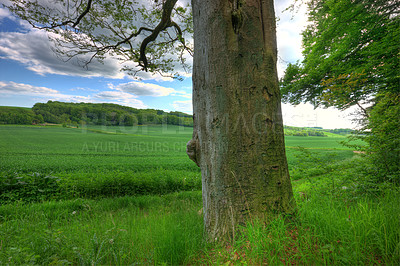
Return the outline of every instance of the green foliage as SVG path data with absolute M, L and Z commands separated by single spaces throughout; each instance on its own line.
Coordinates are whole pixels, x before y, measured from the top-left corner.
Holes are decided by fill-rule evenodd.
M 399 15 L 400 5 L 398 1 L 374 0 L 347 1 L 339 0 L 312 1 L 308 3 L 309 14 L 308 15 L 310 23 L 303 33 L 304 59 L 301 63 L 289 64 L 284 77 L 281 81 L 281 88 L 284 101 L 293 103 L 310 102 L 315 105 L 332 106 L 342 109 L 367 101 L 378 92 L 397 92 L 400 79 L 398 74 L 399 64 L 399 47 L 398 42 L 400 38 Z
M 60 189 L 58 184 L 60 180 L 58 177 L 36 173 L 21 175 L 15 173 L 2 173 L 2 176 L 0 186 L 0 202 L 11 202 L 20 200 L 25 201 L 31 202 L 36 201 L 41 201 L 53 199 L 57 199 L 59 196 Z
M 41 123 L 44 121 L 42 116 L 38 115 L 36 115 L 30 108 L 12 107 L 0 106 L 0 124 L 36 124 Z
M 400 103 L 398 94 L 400 81 L 399 71 L 400 67 L 400 47 L 398 43 L 400 36 L 400 2 L 396 1 L 370 0 L 350 1 L 334 0 L 308 1 L 310 23 L 303 33 L 304 59 L 301 63 L 289 64 L 284 77 L 281 81 L 282 93 L 285 101 L 297 104 L 301 102 L 310 102 L 315 105 L 332 106 L 343 109 L 356 105 L 360 107 L 363 115 L 360 121 L 364 124 L 364 128 L 358 132 L 359 138 L 369 144 L 362 149 L 369 157 L 372 163 L 371 172 L 367 175 L 372 177 L 378 182 L 388 181 L 399 182 L 399 141 L 400 137 L 399 114 Z M 370 104 L 368 108 L 361 107 L 363 103 Z
M 315 189 L 306 196 L 296 193 L 298 208 L 297 216 L 292 219 L 281 217 L 268 221 L 254 221 L 241 228 L 240 234 L 237 234 L 235 241 L 221 246 L 208 248 L 196 262 L 201 264 L 224 265 L 259 265 L 263 264 L 272 265 L 339 265 L 370 264 L 397 265 L 400 260 L 400 229 L 398 225 L 400 207 L 398 203 L 400 199 L 399 191 L 387 189 L 382 198 L 363 198 L 355 202 L 349 202 L 346 197 L 329 195 Z
M 129 195 L 166 194 L 178 191 L 192 191 L 201 189 L 201 180 L 198 173 L 191 173 L 186 171 L 172 170 L 167 170 L 161 168 L 150 172 L 131 173 L 125 172 L 111 171 L 103 172 L 59 173 L 55 176 L 36 173 L 31 174 L 1 173 L 2 175 L 0 186 L 0 202 L 4 203 L 17 201 L 30 202 L 39 202 L 47 200 L 58 200 L 80 198 L 116 197 Z
M 370 172 L 375 177 L 378 182 L 389 181 L 400 184 L 400 102 L 400 93 L 389 93 L 378 97 L 378 102 L 371 111 L 368 119 L 368 123 L 364 129 L 359 132 L 363 134 L 359 136 L 369 145 L 364 148 L 364 151 L 369 154 L 369 157 L 376 168 Z
M 320 129 L 312 128 L 302 128 L 296 127 L 284 126 L 284 130 L 285 136 L 315 136 L 326 137 L 324 130 Z
M 354 130 L 350 129 L 333 129 L 328 131 L 335 134 L 343 135 L 347 135 L 355 133 Z
M 308 196 L 307 200 L 300 201 L 299 206 L 299 217 L 302 222 L 302 226 L 309 227 L 314 234 L 319 236 L 319 240 L 322 244 L 320 248 L 324 255 L 324 260 L 330 264 L 397 264 L 400 260 L 400 245 L 399 247 L 400 233 L 397 223 L 399 218 L 399 192 L 395 190 L 388 190 L 381 197 L 373 199 L 363 198 L 354 203 L 349 203 L 345 197 L 333 197 L 318 193 L 318 191 L 311 192 Z
M 130 126 L 149 124 L 167 124 L 174 125 L 193 126 L 193 120 L 191 115 L 186 114 L 179 112 L 172 112 L 168 113 L 160 110 L 148 109 L 139 109 L 113 104 L 103 103 L 99 104 L 87 103 L 69 103 L 63 102 L 49 101 L 46 103 L 36 103 L 32 109 L 37 115 L 41 115 L 45 122 L 54 123 L 62 123 L 66 125 L 76 124 L 93 125 L 118 126 Z
M 65 127 L 71 126 L 75 127 L 87 125 L 122 126 L 131 127 L 136 125 L 159 124 L 164 124 L 186 126 L 193 126 L 193 119 L 192 115 L 187 114 L 180 112 L 165 112 L 161 110 L 147 109 L 139 109 L 113 104 L 103 103 L 99 104 L 87 103 L 72 103 L 52 101 L 45 103 L 36 103 L 32 109 L 15 107 L 0 107 L 0 124 L 37 124 L 45 122 L 48 123 L 61 124 Z
M 75 197 L 82 197 L 86 198 L 152 194 L 161 194 L 175 191 L 199 189 L 201 185 L 200 171 L 197 166 L 188 159 L 185 152 L 187 140 L 191 138 L 192 128 L 167 125 L 162 126 L 152 125 L 139 125 L 131 127 L 84 126 L 80 128 L 73 128 L 28 126 L 0 126 L 0 158 L 2 162 L 0 166 L 1 181 L 0 186 L 2 190 L 8 192 L 2 194 L 2 200 L 8 202 L 21 199 L 25 201 L 37 201 L 53 199 L 69 199 Z M 353 157 L 352 149 L 338 144 L 344 137 L 337 135 L 323 138 L 310 136 L 306 138 L 290 136 L 286 136 L 287 154 L 291 176 L 295 179 L 303 178 L 307 176 L 313 176 L 322 173 L 320 165 L 326 162 L 334 164 L 338 161 Z M 56 177 L 55 185 L 42 192 L 43 189 L 24 184 L 12 188 L 8 185 L 13 180 L 18 183 L 19 178 L 34 182 L 35 186 L 41 182 L 33 181 L 32 176 L 39 178 L 49 176 Z M 309 151 L 316 152 L 315 156 L 320 159 L 322 163 L 316 165 L 311 161 L 296 155 L 298 151 L 298 146 L 305 147 Z M 302 169 L 311 171 L 306 173 Z
M 294 150 L 294 157 L 296 158 L 294 161 L 294 166 L 290 170 L 292 180 L 297 180 L 322 175 L 330 172 L 334 169 L 340 168 L 340 162 L 345 159 L 349 158 L 349 152 L 345 152 L 337 150 L 332 150 L 329 152 L 325 152 L 311 151 L 302 147 L 298 147 L 298 148 Z M 341 157 L 339 160 L 339 154 Z M 338 162 L 338 164 L 334 164 Z

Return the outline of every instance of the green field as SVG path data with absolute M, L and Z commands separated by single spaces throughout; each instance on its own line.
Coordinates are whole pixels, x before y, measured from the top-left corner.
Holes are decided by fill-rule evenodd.
M 398 225 L 400 209 L 400 193 L 388 192 L 382 201 L 377 198 L 359 198 L 365 189 L 356 184 L 362 166 L 359 155 L 339 143 L 346 139 L 339 135 L 330 134 L 326 137 L 285 137 L 289 167 L 299 210 L 298 221 L 286 225 L 281 219 L 271 221 L 268 225 L 252 224 L 243 229 L 245 233 L 234 242 L 226 246 L 211 246 L 203 242 L 201 206 L 201 174 L 199 168 L 187 158 L 185 151 L 186 142 L 191 138 L 192 128 L 175 126 L 154 126 L 116 127 L 94 126 L 83 128 L 68 128 L 57 126 L 26 126 L 4 125 L 0 127 L 0 203 L 0 264 L 18 265 L 23 264 L 70 265 L 185 264 L 265 264 L 282 265 L 293 264 L 395 264 L 400 258 L 400 230 Z
M 117 196 L 151 194 L 161 194 L 176 191 L 201 189 L 201 176 L 199 168 L 188 158 L 185 151 L 187 141 L 191 139 L 192 127 L 166 125 L 119 127 L 93 126 L 80 128 L 68 128 L 57 126 L 22 126 L 2 125 L 0 129 L 0 173 L 7 183 L 15 186 L 3 186 L 6 192 L 1 196 L 2 200 L 31 199 L 63 199 L 79 197 Z M 322 174 L 328 170 L 320 165 L 328 160 L 333 167 L 338 162 L 350 159 L 355 155 L 351 149 L 340 144 L 345 138 L 338 135 L 327 137 L 306 137 L 286 136 L 287 155 L 290 173 L 294 180 Z M 48 190 L 34 194 L 32 191 L 43 191 L 48 184 L 40 184 L 41 180 L 52 181 L 57 191 Z M 17 185 L 22 182 L 36 185 L 32 187 Z M 22 191 L 18 194 L 15 193 L 17 187 Z
M 56 127 L 0 126 L 0 144 L 2 164 L 1 170 L 15 170 L 23 172 L 73 172 L 83 170 L 87 172 L 96 171 L 114 170 L 135 172 L 157 168 L 163 168 L 171 170 L 192 170 L 196 168 L 188 162 L 184 156 L 185 145 L 191 136 L 191 128 L 178 127 L 174 126 L 162 127 L 137 126 L 136 130 L 132 130 L 127 133 L 118 133 L 114 130 L 102 129 L 101 127 L 80 129 Z
M 74 128 L 27 126 L 0 126 L 0 140 L 1 160 L 0 172 L 12 182 L 19 178 L 28 179 L 31 175 L 50 176 L 58 179 L 58 186 L 69 193 L 61 196 L 72 197 L 81 196 L 86 197 L 147 194 L 165 193 L 174 191 L 200 189 L 201 184 L 199 168 L 185 156 L 186 143 L 191 137 L 191 128 L 187 128 L 175 126 L 136 126 L 125 130 L 105 127 Z M 53 193 L 42 197 L 57 198 L 59 195 Z
M 110 171 L 125 172 L 140 172 L 159 171 L 160 169 L 195 173 L 199 173 L 198 168 L 187 157 L 185 153 L 187 141 L 191 139 L 192 128 L 188 127 L 169 126 L 137 126 L 128 128 L 116 127 L 95 126 L 82 128 L 67 128 L 51 126 L 44 127 L 34 126 L 0 126 L 0 132 L 1 166 L 0 171 L 16 171 L 20 173 L 38 172 L 43 173 L 67 173 L 71 174 L 85 172 L 106 172 Z M 300 146 L 313 151 L 331 154 L 336 152 L 342 158 L 350 158 L 353 154 L 350 149 L 338 143 L 345 138 L 339 135 L 335 137 L 304 137 L 286 136 L 286 142 L 289 165 L 293 163 L 293 155 Z

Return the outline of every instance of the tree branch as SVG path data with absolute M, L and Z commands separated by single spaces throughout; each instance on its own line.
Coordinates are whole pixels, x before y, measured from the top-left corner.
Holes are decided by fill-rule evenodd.
M 61 27 L 66 26 L 69 24 L 72 24 L 71 27 L 74 28 L 78 25 L 83 18 L 88 14 L 92 6 L 92 0 L 88 0 L 86 8 L 79 16 L 76 20 L 77 21 L 67 20 L 61 23 L 55 24 L 50 25 L 52 26 L 38 26 L 33 23 L 30 22 L 32 21 L 28 21 L 34 28 L 41 29 L 53 29 Z M 81 5 L 80 3 L 79 7 Z
M 160 22 L 153 31 L 152 34 L 145 38 L 142 43 L 140 47 L 140 56 L 139 61 L 143 62 L 143 64 L 139 63 L 139 65 L 143 67 L 145 71 L 147 71 L 148 63 L 145 52 L 147 45 L 158 37 L 159 33 L 169 27 L 173 26 L 173 23 L 171 19 L 171 14 L 174 7 L 177 1 L 178 0 L 166 0 L 166 1 L 163 5 L 163 10 L 162 17 Z
M 88 0 L 87 6 L 83 13 L 80 15 L 76 21 L 72 26 L 72 27 L 76 27 L 87 13 L 89 12 L 91 8 L 92 0 Z
M 190 31 L 190 25 L 186 30 L 172 20 L 174 9 L 178 15 L 182 16 L 180 12 L 186 12 L 174 7 L 179 0 L 163 0 L 157 7 L 157 15 L 161 10 L 161 18 L 155 26 L 146 26 L 146 20 L 144 25 L 138 29 L 132 25 L 130 19 L 134 19 L 130 8 L 125 15 L 118 14 L 125 10 L 119 1 L 112 5 L 104 7 L 102 1 L 84 0 L 78 0 L 73 2 L 68 0 L 60 1 L 65 6 L 60 8 L 48 8 L 40 4 L 38 0 L 30 2 L 24 2 L 27 0 L 11 0 L 15 5 L 7 7 L 35 28 L 49 31 L 55 34 L 55 44 L 66 49 L 57 49 L 56 52 L 71 58 L 88 52 L 90 55 L 85 65 L 89 64 L 96 57 L 103 60 L 108 52 L 114 52 L 138 63 L 139 70 L 150 71 L 169 70 L 169 59 L 160 63 L 156 60 L 163 55 L 162 48 L 173 46 L 171 44 L 179 41 L 180 59 L 183 63 L 185 51 L 192 55 L 192 48 L 184 41 L 183 34 Z M 110 36 L 93 32 L 97 26 L 110 31 Z M 166 42 L 157 43 L 156 38 L 166 37 Z M 153 43 L 158 50 L 153 55 L 153 49 L 147 48 Z M 134 41 L 139 35 L 144 36 L 142 41 L 138 43 Z M 171 27 L 175 31 L 168 31 Z M 148 34 L 143 34 L 144 30 Z M 150 20 L 149 24 L 154 23 Z M 146 48 L 148 53 L 146 57 Z

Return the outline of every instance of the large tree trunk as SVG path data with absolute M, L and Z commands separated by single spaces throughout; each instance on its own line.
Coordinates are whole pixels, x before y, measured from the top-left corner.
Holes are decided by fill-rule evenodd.
M 277 56 L 275 18 L 273 0 L 192 0 L 194 27 L 193 103 L 194 111 L 194 129 L 193 138 L 188 144 L 188 155 L 200 166 L 202 174 L 204 219 L 206 232 L 209 242 L 233 236 L 239 224 L 243 224 L 250 219 L 267 219 L 277 213 L 289 213 L 293 211 L 294 206 L 292 189 L 287 166 L 276 64 Z

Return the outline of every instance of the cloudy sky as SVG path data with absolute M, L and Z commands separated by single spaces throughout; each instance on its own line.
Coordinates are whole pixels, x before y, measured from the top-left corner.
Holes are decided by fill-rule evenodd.
M 34 103 L 52 100 L 74 102 L 103 102 L 114 103 L 139 108 L 151 108 L 169 111 L 180 111 L 192 113 L 191 97 L 192 93 L 192 81 L 189 73 L 182 82 L 143 72 L 139 81 L 119 71 L 121 67 L 116 60 L 108 59 L 102 64 L 94 62 L 86 69 L 73 62 L 63 62 L 54 54 L 46 33 L 32 28 L 26 23 L 21 21 L 14 17 L 5 9 L 1 7 L 8 0 L 0 0 L 0 101 L 0 106 L 15 106 L 32 107 Z M 291 2 L 291 0 L 275 0 L 276 14 L 279 18 L 277 31 L 279 55 L 278 72 L 282 76 L 286 64 L 301 59 L 301 38 L 300 33 L 306 24 L 306 17 L 302 8 L 296 13 L 282 12 Z M 284 124 L 296 126 L 320 126 L 327 128 L 355 127 L 351 123 L 349 116 L 350 112 L 343 113 L 333 109 L 320 109 L 314 110 L 312 106 L 304 104 L 295 107 L 285 104 L 283 108 Z

